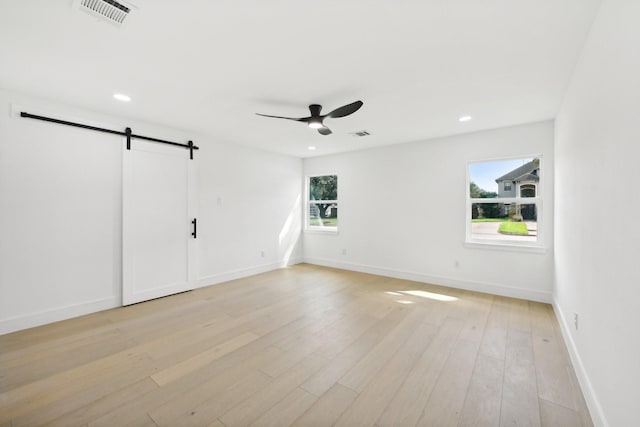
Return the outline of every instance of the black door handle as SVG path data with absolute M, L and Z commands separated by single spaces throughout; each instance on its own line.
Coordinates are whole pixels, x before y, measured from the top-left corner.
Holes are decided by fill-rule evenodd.
M 191 222 L 193 225 L 193 232 L 191 234 L 195 240 L 197 237 L 197 220 L 195 217 Z

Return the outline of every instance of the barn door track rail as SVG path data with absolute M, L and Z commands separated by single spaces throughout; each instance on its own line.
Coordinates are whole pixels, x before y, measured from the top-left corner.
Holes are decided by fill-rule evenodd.
M 102 132 L 126 137 L 126 146 L 127 150 L 131 150 L 131 139 L 134 138 L 159 143 L 182 147 L 190 150 L 190 159 L 193 159 L 193 150 L 199 150 L 198 146 L 194 145 L 192 141 L 188 141 L 188 144 L 179 143 L 141 135 L 133 134 L 131 128 L 127 127 L 124 131 L 120 131 L 98 127 L 48 117 L 36 115 L 21 111 L 20 116 L 24 118 L 28 118 L 70 126 Z

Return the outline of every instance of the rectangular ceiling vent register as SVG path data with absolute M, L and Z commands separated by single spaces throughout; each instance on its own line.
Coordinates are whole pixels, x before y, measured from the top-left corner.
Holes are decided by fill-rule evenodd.
M 371 134 L 367 131 L 365 130 L 361 130 L 359 131 L 351 132 L 351 135 L 355 137 L 363 137 L 368 136 Z
M 120 2 L 113 0 L 79 0 L 78 5 L 79 9 L 117 26 L 122 26 L 130 12 L 131 8 L 122 2 Z

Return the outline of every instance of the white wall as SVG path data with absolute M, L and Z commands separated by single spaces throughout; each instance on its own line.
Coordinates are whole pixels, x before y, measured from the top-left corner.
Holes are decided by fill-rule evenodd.
M 304 160 L 304 175 L 338 173 L 339 235 L 304 233 L 304 255 L 307 262 L 350 269 L 543 301 L 551 301 L 552 277 L 553 185 L 545 185 L 543 212 L 547 251 L 541 254 L 465 247 L 465 195 L 467 162 L 480 160 L 541 154 L 544 178 L 548 184 L 553 184 L 553 122 L 544 122 L 445 138 Z
M 114 306 L 119 296 L 121 269 L 121 145 L 112 136 L 73 129 L 16 117 L 11 114 L 11 104 L 30 106 L 32 110 L 46 106 L 40 103 L 30 103 L 23 97 L 11 97 L 3 93 L 0 99 L 0 333 L 57 320 L 62 312 L 65 317 Z M 65 111 L 66 117 L 73 117 L 71 112 Z
M 301 223 L 301 197 L 302 159 L 273 154 L 242 146 L 208 143 L 205 150 L 200 149 L 200 202 L 198 226 L 202 233 L 199 249 L 201 285 L 217 283 L 245 275 L 269 270 L 300 261 L 302 248 L 300 243 Z
M 560 317 L 570 351 L 596 425 L 627 426 L 640 426 L 638 404 L 640 377 L 640 231 L 640 199 L 636 197 L 640 171 L 638 160 L 640 153 L 640 2 L 628 0 L 604 0 L 585 46 L 556 123 L 555 144 L 556 175 L 555 226 L 555 308 Z M 579 330 L 575 330 L 573 323 L 574 312 L 579 314 Z
M 121 301 L 122 165 L 122 145 L 120 137 L 17 117 L 11 108 L 116 129 L 132 126 L 135 133 L 179 141 L 194 140 L 201 148 L 196 154 L 199 160 L 199 285 L 203 286 L 241 276 L 269 270 L 299 259 L 301 160 L 219 142 L 188 132 L 121 118 L 105 116 L 10 92 L 0 92 L 0 334 L 120 305 Z

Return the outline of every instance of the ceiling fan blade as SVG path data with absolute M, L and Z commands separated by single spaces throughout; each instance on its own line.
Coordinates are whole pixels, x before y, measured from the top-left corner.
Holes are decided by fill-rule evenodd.
M 350 104 L 345 105 L 334 110 L 326 115 L 325 117 L 337 118 L 346 116 L 354 113 L 363 105 L 363 101 L 357 101 Z
M 260 116 L 274 118 L 286 119 L 295 121 L 306 122 L 309 120 L 309 117 L 305 118 L 294 118 L 278 116 L 268 115 L 257 113 L 255 114 Z
M 325 127 L 321 127 L 323 128 L 318 128 L 318 132 L 323 135 L 328 135 L 332 134 L 332 132 L 329 128 Z

